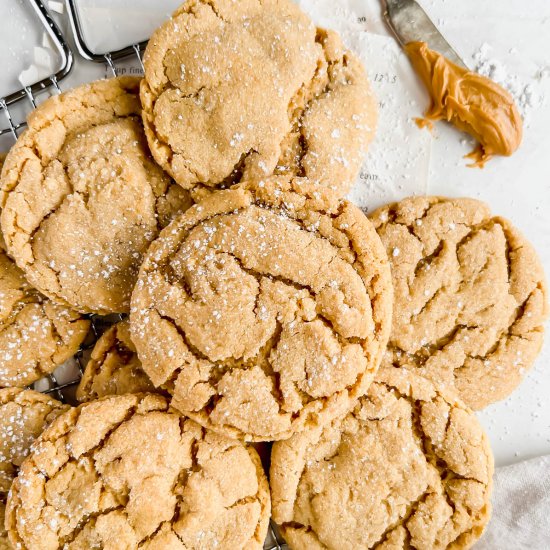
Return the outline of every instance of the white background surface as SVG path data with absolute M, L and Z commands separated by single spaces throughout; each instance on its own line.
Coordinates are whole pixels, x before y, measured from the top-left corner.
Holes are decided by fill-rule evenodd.
M 508 217 L 529 237 L 541 255 L 546 271 L 550 274 L 550 75 L 537 82 L 538 90 L 545 98 L 542 105 L 533 110 L 524 130 L 524 140 L 520 150 L 511 158 L 493 160 L 482 170 L 467 168 L 462 156 L 472 148 L 472 143 L 450 127 L 439 123 L 434 136 L 416 129 L 410 122 L 426 106 L 428 99 L 415 77 L 394 46 L 379 47 L 383 39 L 368 37 L 362 56 L 371 77 L 387 65 L 400 72 L 402 87 L 390 90 L 382 83 L 375 85 L 379 100 L 385 102 L 379 133 L 363 171 L 363 176 L 375 169 L 381 174 L 376 186 L 364 177 L 359 180 L 351 198 L 370 209 L 384 202 L 413 192 L 455 196 L 471 196 L 488 202 L 494 213 Z M 550 72 L 550 0 L 420 0 L 423 6 L 467 64 L 473 66 L 472 56 L 485 41 L 492 47 L 490 56 L 501 61 L 508 70 L 530 83 L 540 71 Z M 550 347 L 548 343 L 520 388 L 506 401 L 491 406 L 479 415 L 490 436 L 498 466 L 550 452 Z M 98 16 L 101 22 L 87 27 L 87 36 L 91 46 L 98 51 L 124 45 L 128 39 L 141 40 L 179 1 L 173 0 L 80 0 L 88 17 Z M 9 74 L 0 83 L 0 95 L 12 90 L 17 75 L 31 60 L 32 42 L 40 43 L 41 39 L 26 19 L 23 0 L 0 0 L 0 64 Z M 302 4 L 313 17 L 340 30 L 353 46 L 363 31 L 387 36 L 377 0 L 302 0 Z M 76 69 L 62 88 L 106 75 L 104 69 L 78 59 Z M 398 163 L 402 151 L 416 151 L 410 163 Z M 391 128 L 396 115 L 401 128 Z M 108 6 L 119 8 L 117 12 L 107 13 Z

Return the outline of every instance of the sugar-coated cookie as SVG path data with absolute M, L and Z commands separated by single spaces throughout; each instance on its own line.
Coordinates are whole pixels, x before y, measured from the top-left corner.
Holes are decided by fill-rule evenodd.
M 143 392 L 154 391 L 154 387 L 142 368 L 135 349 L 130 337 L 130 329 L 128 319 L 117 323 L 108 328 L 95 344 L 76 392 L 76 396 L 79 401 L 88 401 L 109 395 L 118 395 Z
M 345 49 L 336 33 L 316 28 L 310 19 L 290 0 L 188 0 L 151 37 L 144 56 L 145 75 L 141 88 L 144 126 L 152 153 L 159 164 L 182 186 L 191 190 L 201 187 L 226 187 L 240 180 L 285 173 L 303 176 L 343 197 L 355 179 L 365 150 L 373 137 L 377 118 L 377 106 L 363 67 L 355 55 Z
M 270 474 L 273 515 L 292 550 L 400 550 L 454 550 L 470 548 L 481 535 L 490 518 L 493 459 L 488 440 L 473 412 L 455 397 L 410 371 L 391 367 L 381 369 L 367 394 L 349 414 L 334 421 L 324 428 L 313 427 L 273 446 Z
M 30 286 L 21 271 L 2 249 L 0 244 L 0 387 L 9 386 L 22 387 L 28 385 L 50 373 L 58 366 L 75 354 L 88 332 L 91 323 L 79 314 L 63 305 L 57 305 Z
M 369 387 L 384 352 L 391 324 L 392 292 L 388 260 L 373 226 L 359 209 L 347 201 L 331 201 L 329 192 L 304 179 L 277 178 L 249 182 L 230 190 L 216 192 L 173 221 L 152 244 L 144 260 L 132 298 L 131 326 L 132 338 L 143 367 L 155 385 L 172 393 L 172 405 L 204 426 L 236 438 L 255 441 L 283 439 L 298 431 L 329 420 L 347 409 Z
M 509 221 L 492 215 L 487 205 L 477 200 L 464 198 L 414 197 L 381 208 L 369 216 L 384 244 L 391 264 L 395 298 L 392 331 L 384 364 L 419 369 L 420 373 L 443 385 L 455 390 L 471 408 L 480 409 L 509 395 L 518 385 L 538 354 L 543 340 L 543 324 L 548 314 L 548 292 L 541 263 L 532 246 Z
M 5 388 L 0 390 L 0 549 L 7 550 L 12 548 L 8 540 L 8 536 L 4 526 L 5 505 L 8 493 L 22 463 L 29 453 L 33 442 L 40 435 L 47 425 L 68 408 L 59 402 L 43 394 L 30 390 L 26 390 L 19 388 Z
M 187 193 L 173 182 L 150 157 L 141 123 L 141 107 L 138 95 L 139 78 L 121 77 L 86 84 L 47 100 L 28 116 L 28 127 L 6 157 L 0 187 L 1 225 L 8 250 L 31 284 L 56 302 L 67 304 L 79 312 L 103 314 L 128 311 L 130 295 L 144 251 L 173 214 L 188 207 L 191 201 Z
M 269 488 L 258 456 L 254 449 L 212 433 L 170 409 L 164 397 L 151 393 L 107 397 L 80 405 L 57 418 L 37 441 L 14 482 L 6 507 L 6 525 L 12 543 L 19 548 L 31 550 L 82 549 L 97 548 L 135 550 L 154 550 L 194 548 L 210 549 L 229 548 L 261 549 L 267 532 L 270 513 Z

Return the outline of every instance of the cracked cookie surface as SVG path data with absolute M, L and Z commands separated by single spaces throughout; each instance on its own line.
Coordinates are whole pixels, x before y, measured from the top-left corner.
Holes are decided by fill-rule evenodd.
M 261 548 L 267 531 L 270 512 L 269 489 L 258 455 L 253 449 L 208 431 L 169 408 L 167 400 L 159 395 L 139 394 L 108 397 L 81 405 L 60 416 L 38 439 L 14 482 L 7 506 L 6 523 L 12 543 L 23 549 L 38 550 L 103 548 L 107 550 L 162 549 Z
M 8 540 L 8 536 L 4 526 L 5 505 L 8 493 L 15 477 L 23 461 L 29 454 L 33 441 L 41 434 L 45 427 L 69 407 L 43 394 L 30 390 L 25 390 L 18 388 L 5 388 L 0 390 L 0 549 L 12 549 Z
M 323 428 L 314 428 L 273 445 L 270 474 L 273 514 L 291 548 L 314 550 L 399 549 L 436 550 L 469 548 L 480 536 L 490 517 L 490 497 L 493 469 L 493 460 L 487 437 L 471 410 L 451 394 L 447 394 L 429 381 L 405 369 L 381 367 L 375 381 L 351 413 Z
M 476 200 L 463 198 L 416 197 L 386 206 L 373 213 L 370 217 L 384 243 L 391 265 L 394 290 L 394 310 L 391 336 L 383 363 L 419 369 L 420 373 L 443 385 L 454 388 L 469 407 L 480 409 L 509 395 L 521 381 L 524 373 L 533 363 L 541 347 L 543 339 L 543 324 L 548 315 L 547 290 L 542 266 L 532 246 L 507 220 L 492 215 L 487 205 Z
M 136 352 L 135 346 L 131 340 L 129 321 L 125 320 L 115 324 L 106 330 L 96 343 L 76 392 L 76 396 L 79 401 L 88 401 L 109 395 L 118 395 L 145 392 L 152 392 L 155 388 L 142 368 Z
M 166 23 L 153 33 L 144 56 L 145 76 L 141 86 L 144 125 L 151 150 L 158 163 L 183 187 L 191 189 L 196 186 L 227 186 L 240 180 L 285 173 L 303 176 L 344 196 L 353 182 L 360 167 L 364 151 L 372 139 L 376 125 L 377 109 L 364 69 L 355 55 L 345 50 L 337 33 L 316 28 L 309 18 L 290 0 L 189 0 L 182 5 Z
M 26 386 L 52 372 L 61 364 L 75 354 L 88 332 L 91 323 L 79 314 L 64 306 L 55 304 L 30 286 L 21 271 L 2 249 L 0 244 L 0 386 Z
M 194 206 L 165 229 L 147 252 L 132 298 L 131 335 L 144 369 L 155 385 L 172 393 L 172 405 L 204 426 L 236 438 L 256 441 L 282 439 L 305 427 L 327 421 L 349 408 L 355 399 L 364 393 L 372 380 L 385 349 L 391 324 L 392 288 L 387 256 L 373 227 L 359 209 L 347 201 L 331 201 L 331 193 L 303 179 L 280 177 L 242 184 L 231 190 L 220 191 Z
M 30 283 L 56 302 L 66 304 L 81 312 L 103 314 L 128 311 L 130 296 L 144 251 L 173 214 L 188 207 L 191 201 L 186 191 L 174 183 L 153 161 L 148 150 L 140 117 L 139 78 L 122 77 L 87 84 L 47 100 L 28 116 L 28 127 L 8 154 L 2 173 L 0 200 L 2 209 L 1 224 L 8 251 L 23 271 Z

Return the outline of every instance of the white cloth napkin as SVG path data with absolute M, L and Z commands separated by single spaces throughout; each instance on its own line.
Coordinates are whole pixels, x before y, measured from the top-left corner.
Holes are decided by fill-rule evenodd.
M 494 476 L 493 503 L 493 516 L 482 539 L 475 545 L 475 550 L 548 550 L 550 546 L 550 455 L 546 455 L 505 467 L 497 468 Z

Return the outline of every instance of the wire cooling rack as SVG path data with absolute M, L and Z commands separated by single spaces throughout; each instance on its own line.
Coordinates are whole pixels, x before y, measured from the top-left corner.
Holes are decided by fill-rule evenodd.
M 8 126 L 0 127 L 0 136 L 10 133 L 13 138 L 17 139 L 19 131 L 26 126 L 25 120 L 17 120 L 12 114 L 10 108 L 27 100 L 31 109 L 36 108 L 36 96 L 47 92 L 62 93 L 58 83 L 69 74 L 73 65 L 73 55 L 63 35 L 41 0 L 27 0 L 34 10 L 39 21 L 51 39 L 61 58 L 61 66 L 58 71 L 45 78 L 29 86 L 25 86 L 18 90 L 0 98 L 0 109 L 3 113 Z
M 0 126 L 0 136 L 10 134 L 14 141 L 18 138 L 19 133 L 26 125 L 25 117 L 20 115 L 37 107 L 37 98 L 43 94 L 61 93 L 60 83 L 70 72 L 73 66 L 74 58 L 70 48 L 59 28 L 47 10 L 42 0 L 27 0 L 36 15 L 38 22 L 48 34 L 61 59 L 59 69 L 45 78 L 33 84 L 24 87 L 0 98 L 0 110 L 4 116 L 4 121 Z M 73 373 L 71 383 L 60 383 L 55 373 L 49 374 L 47 378 L 35 383 L 36 388 L 46 393 L 53 393 L 64 402 L 68 400 L 63 391 L 64 389 L 77 384 L 82 373 L 83 354 L 94 345 L 91 341 L 89 344 L 81 346 L 74 358 L 74 364 L 79 370 L 78 378 Z M 93 334 L 100 325 L 92 320 Z M 22 107 L 16 115 L 14 112 L 18 107 Z
M 61 58 L 60 68 L 56 72 L 34 84 L 22 88 L 0 99 L 0 110 L 4 115 L 8 126 L 0 127 L 0 136 L 10 134 L 16 141 L 20 132 L 26 125 L 25 119 L 19 120 L 9 111 L 14 105 L 27 102 L 27 112 L 37 107 L 37 96 L 44 93 L 57 94 L 62 92 L 59 84 L 69 73 L 73 67 L 74 57 L 67 41 L 46 8 L 42 0 L 27 0 L 34 9 L 39 20 L 52 40 Z M 124 319 L 125 315 L 113 315 L 106 317 L 95 315 L 88 315 L 92 327 L 87 337 L 75 355 L 52 373 L 33 384 L 34 389 L 54 396 L 64 403 L 75 404 L 75 391 L 95 343 L 105 330 L 115 322 Z M 93 52 L 86 43 L 81 20 L 80 21 L 76 0 L 65 0 L 69 21 L 77 51 L 84 60 L 105 65 L 112 77 L 117 75 L 117 61 L 127 60 L 133 56 L 138 59 L 139 65 L 143 71 L 142 55 L 148 41 L 136 43 L 118 50 L 98 54 Z M 270 522 L 266 540 L 264 544 L 264 550 L 288 550 L 274 523 Z

